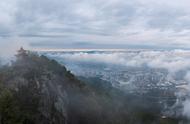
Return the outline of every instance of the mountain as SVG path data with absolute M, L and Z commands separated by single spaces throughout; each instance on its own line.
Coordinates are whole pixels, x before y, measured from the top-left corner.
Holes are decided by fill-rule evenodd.
M 179 118 L 173 117 L 169 117 L 162 118 L 162 105 L 151 103 L 151 100 L 136 96 L 132 94 L 126 94 L 116 88 L 112 87 L 111 83 L 103 81 L 101 79 L 81 77 L 80 80 L 63 66 L 54 60 L 49 60 L 46 56 L 40 55 L 22 49 L 17 52 L 16 61 L 12 62 L 12 64 L 8 66 L 4 66 L 0 68 L 0 124 L 127 124 L 150 124 L 154 123 L 159 124 L 170 124 L 168 123 L 176 124 L 179 122 Z

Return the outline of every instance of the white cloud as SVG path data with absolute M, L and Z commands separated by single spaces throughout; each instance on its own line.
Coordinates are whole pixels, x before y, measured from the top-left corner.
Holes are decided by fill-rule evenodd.
M 59 42 L 74 42 L 83 41 L 91 43 L 106 44 L 123 44 L 146 45 L 181 47 L 190 48 L 190 36 L 188 35 L 190 31 L 190 22 L 189 24 L 190 16 L 190 5 L 188 0 L 177 1 L 179 0 L 166 0 L 157 1 L 151 0 L 135 0 L 131 1 L 127 0 L 112 0 L 108 1 L 104 0 L 98 0 L 94 1 L 90 0 L 84 0 L 80 1 L 76 0 L 62 0 L 64 1 L 56 0 L 53 1 L 49 0 L 17 0 L 13 1 L 9 0 L 2 0 L 0 4 L 0 38 L 2 33 L 9 34 L 14 37 L 15 35 L 19 37 L 24 34 L 53 35 L 59 34 L 63 36 L 67 35 L 67 37 L 57 38 L 55 37 L 42 40 L 35 38 L 36 42 L 43 42 L 44 44 L 61 39 Z M 33 42 L 31 37 L 24 36 L 28 42 Z
M 169 73 L 174 74 L 180 71 L 186 70 L 190 69 L 190 51 L 178 50 L 175 50 L 171 51 L 151 51 L 131 52 L 119 52 L 97 53 L 92 53 L 94 54 L 82 52 L 70 54 L 71 53 L 65 54 L 56 54 L 50 55 L 74 61 L 97 62 L 109 64 L 113 64 L 127 66 L 137 67 L 141 67 L 145 65 L 152 68 L 161 68 L 165 69 L 169 71 Z
M 190 99 L 188 94 L 190 93 L 190 71 L 188 71 L 184 77 L 184 79 L 187 81 L 188 85 L 184 88 L 186 89 L 186 93 L 181 96 L 179 96 L 179 98 L 183 97 L 184 98 L 185 97 L 186 98 L 184 102 L 183 100 L 182 106 L 183 104 L 183 113 L 182 114 L 186 117 L 190 118 Z M 182 92 L 180 93 L 185 93 L 183 91 L 179 91 L 179 93 Z
M 184 108 L 183 109 L 183 115 L 189 118 L 190 118 L 190 100 L 188 98 L 183 104 Z

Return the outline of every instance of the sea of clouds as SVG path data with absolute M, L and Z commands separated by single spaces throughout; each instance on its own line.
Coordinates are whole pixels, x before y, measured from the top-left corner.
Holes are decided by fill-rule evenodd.
M 183 80 L 188 84 L 183 87 L 183 92 L 185 88 L 187 94 L 188 93 L 190 92 L 190 51 L 186 50 L 174 50 L 164 51 L 144 50 L 142 51 L 127 51 L 99 52 L 83 52 L 85 51 L 79 52 L 81 51 L 75 52 L 64 52 L 66 53 L 60 52 L 53 53 L 48 54 L 48 56 L 66 60 L 69 61 L 82 62 L 86 62 L 101 63 L 115 65 L 120 65 L 128 67 L 145 67 L 159 69 L 164 69 L 168 71 L 168 76 L 174 78 L 175 78 L 175 76 L 181 72 L 184 72 L 182 76 Z M 185 116 L 190 118 L 190 98 L 186 96 L 186 100 L 181 103 L 179 103 L 183 105 L 183 110 L 182 114 Z M 182 91 L 178 90 L 176 94 L 180 94 Z M 180 96 L 178 95 L 178 97 L 183 97 L 185 96 Z
M 182 70 L 189 70 L 190 68 L 190 51 L 180 50 L 174 50 L 172 51 L 139 51 L 111 52 L 96 52 L 92 53 L 84 52 L 64 53 L 49 54 L 49 56 L 56 57 L 73 61 L 86 62 L 95 62 L 109 64 L 121 65 L 125 66 L 136 67 L 141 67 L 146 65 L 147 66 L 153 68 L 161 68 L 166 69 L 172 74 Z

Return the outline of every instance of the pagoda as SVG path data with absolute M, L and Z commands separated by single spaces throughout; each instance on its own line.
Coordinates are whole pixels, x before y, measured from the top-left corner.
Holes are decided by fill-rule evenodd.
M 23 57 L 27 56 L 27 50 L 25 50 L 22 46 L 17 52 L 16 57 Z

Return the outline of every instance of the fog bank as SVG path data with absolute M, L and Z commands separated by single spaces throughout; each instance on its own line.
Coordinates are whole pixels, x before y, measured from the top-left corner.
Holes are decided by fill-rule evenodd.
M 13 41 L 15 40 L 11 41 L 7 40 L 6 42 L 1 42 L 0 40 L 0 63 L 2 64 L 6 64 L 10 62 L 12 60 L 14 60 L 14 56 L 16 53 L 18 49 L 19 51 L 20 47 L 24 47 L 26 49 L 30 49 L 29 43 L 28 45 L 26 42 L 20 41 Z

